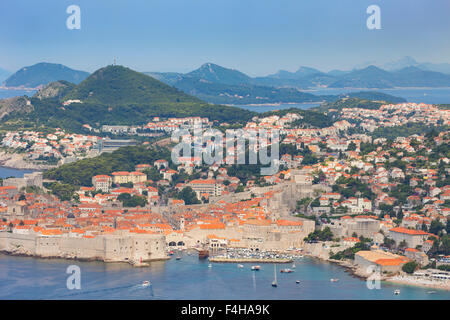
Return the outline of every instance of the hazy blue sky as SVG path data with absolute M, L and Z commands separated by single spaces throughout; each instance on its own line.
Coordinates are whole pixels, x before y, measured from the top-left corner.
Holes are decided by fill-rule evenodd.
M 118 63 L 140 71 L 191 71 L 207 61 L 238 69 L 253 76 L 273 73 L 280 69 L 295 71 L 300 65 L 315 67 L 325 71 L 336 68 L 349 69 L 357 64 L 369 61 L 385 62 L 409 55 L 421 62 L 450 62 L 450 0 L 271 0 L 48 0 L 0 0 L 0 67 L 13 71 L 21 67 L 44 61 L 64 64 L 70 67 L 91 72 L 102 66 L 112 63 L 115 55 Z M 368 30 L 366 26 L 367 6 L 377 4 L 381 9 L 382 30 Z M 66 28 L 67 8 L 71 3 L 81 7 L 81 30 L 70 30 Z

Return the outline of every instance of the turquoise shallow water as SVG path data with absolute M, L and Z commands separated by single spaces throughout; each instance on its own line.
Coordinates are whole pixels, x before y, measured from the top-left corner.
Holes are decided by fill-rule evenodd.
M 154 262 L 145 268 L 135 268 L 123 263 L 107 264 L 96 262 L 80 262 L 60 259 L 52 260 L 0 255 L 0 299 L 196 299 L 200 300 L 215 299 L 291 299 L 295 300 L 308 299 L 450 299 L 450 291 L 436 290 L 436 294 L 427 294 L 431 289 L 382 283 L 380 290 L 368 290 L 365 282 L 348 274 L 342 267 L 332 264 L 305 257 L 296 261 L 295 273 L 287 274 L 277 273 L 278 288 L 271 287 L 273 276 L 273 264 L 261 264 L 261 271 L 250 271 L 251 264 L 245 264 L 241 270 L 236 264 L 214 263 L 210 269 L 207 261 L 199 261 L 195 255 L 191 256 L 184 254 L 181 260 L 172 259 L 164 262 Z M 74 263 L 81 268 L 81 290 L 68 290 L 66 286 L 67 277 L 66 268 Z M 139 285 L 145 280 L 152 281 L 152 287 L 145 288 Z M 396 289 L 401 289 L 401 294 L 396 296 L 392 293 Z M 277 270 L 291 266 L 289 265 L 278 265 Z M 339 278 L 339 282 L 330 282 L 330 278 Z M 300 284 L 294 283 L 298 279 Z

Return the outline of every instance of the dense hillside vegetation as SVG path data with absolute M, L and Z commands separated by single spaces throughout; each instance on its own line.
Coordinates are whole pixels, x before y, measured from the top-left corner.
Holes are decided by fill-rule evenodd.
M 111 153 L 105 153 L 93 158 L 88 158 L 71 163 L 49 170 L 44 173 L 44 178 L 57 180 L 65 184 L 70 184 L 80 186 L 92 186 L 91 178 L 96 175 L 103 174 L 110 174 L 115 171 L 134 171 L 137 164 L 153 164 L 154 161 L 160 159 L 170 159 L 170 153 L 167 149 L 161 148 L 156 149 L 143 146 L 135 146 L 131 147 L 123 147 Z
M 319 102 L 335 98 L 337 97 L 325 96 L 319 96 L 300 91 L 295 88 L 277 88 L 266 86 L 248 84 L 240 85 L 231 85 L 205 81 L 201 79 L 191 78 L 186 78 L 177 82 L 175 86 L 186 93 L 194 95 L 201 99 L 212 103 L 223 104 L 255 104 L 278 103 L 288 103 Z
M 250 119 L 255 113 L 235 107 L 212 105 L 190 96 L 151 77 L 121 66 L 108 66 L 97 71 L 77 86 L 71 85 L 65 82 L 54 83 L 40 91 L 31 100 L 33 108 L 29 109 L 26 114 L 15 109 L 5 117 L 4 121 L 26 124 L 28 126 L 62 127 L 75 132 L 81 131 L 83 123 L 96 127 L 105 124 L 130 125 L 145 124 L 152 116 L 169 117 L 181 117 L 194 116 L 207 117 L 212 120 L 218 120 L 230 122 L 244 121 Z M 68 105 L 63 105 L 63 101 L 80 99 L 81 103 L 72 103 Z M 60 99 L 61 93 L 66 93 L 64 97 Z
M 59 100 L 61 99 L 76 86 L 73 83 L 63 80 L 59 81 L 51 82 L 37 92 L 34 96 L 34 97 L 39 99 L 41 100 L 46 99 L 55 98 Z
M 406 102 L 406 100 L 402 98 L 379 92 L 365 91 L 350 93 L 344 95 L 340 95 L 338 100 L 322 104 L 322 105 L 313 109 L 317 111 L 325 112 L 331 109 L 335 109 L 340 110 L 343 108 L 354 108 L 373 109 L 377 109 L 384 104 L 395 104 L 399 103 Z
M 159 81 L 151 77 L 122 66 L 107 66 L 96 71 L 67 94 L 63 100 L 69 100 L 80 99 L 83 103 L 94 104 L 98 104 L 112 106 L 127 104 L 135 104 L 158 105 L 182 103 L 201 103 L 201 101 Z

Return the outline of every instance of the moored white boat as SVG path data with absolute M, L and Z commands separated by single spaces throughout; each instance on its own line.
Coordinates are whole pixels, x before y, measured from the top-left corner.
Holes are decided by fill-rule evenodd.
M 272 287 L 277 287 L 277 283 L 276 270 L 276 264 L 274 264 L 274 281 L 272 283 Z

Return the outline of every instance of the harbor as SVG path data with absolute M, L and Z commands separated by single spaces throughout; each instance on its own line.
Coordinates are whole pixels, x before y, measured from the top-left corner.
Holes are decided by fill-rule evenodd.
M 90 300 L 105 299 L 141 299 L 145 300 L 174 299 L 192 299 L 196 300 L 219 299 L 246 299 L 250 300 L 281 299 L 295 300 L 310 299 L 371 299 L 433 299 L 448 299 L 450 295 L 448 291 L 433 289 L 434 293 L 429 293 L 431 288 L 422 288 L 382 282 L 379 290 L 369 290 L 365 281 L 351 275 L 338 265 L 308 257 L 294 259 L 296 268 L 294 273 L 281 273 L 283 268 L 292 266 L 284 264 L 261 264 L 259 271 L 252 271 L 253 263 L 242 263 L 242 268 L 230 263 L 209 263 L 207 259 L 198 259 L 198 255 L 181 252 L 181 260 L 176 260 L 174 255 L 170 260 L 148 262 L 149 266 L 144 268 L 134 268 L 126 263 L 78 262 L 60 259 L 45 259 L 0 255 L 0 299 L 7 299 L 11 297 L 18 299 L 86 299 Z M 65 272 L 69 266 L 75 264 L 79 266 L 81 271 L 81 290 L 68 290 L 65 285 L 69 275 Z M 394 295 L 394 290 L 400 290 L 400 294 Z M 276 287 L 272 286 L 276 277 Z M 147 280 L 151 285 L 143 285 Z M 337 278 L 340 281 L 330 281 Z
M 224 263 L 292 263 L 296 259 L 303 256 L 300 252 L 300 250 L 296 251 L 288 252 L 257 251 L 249 249 L 228 249 L 221 251 L 217 252 L 210 257 L 209 260 L 211 262 Z
M 218 257 L 214 257 L 209 259 L 210 262 L 225 263 L 289 263 L 293 262 L 293 259 L 281 258 L 277 258 L 273 259 L 269 258 L 238 258 Z

